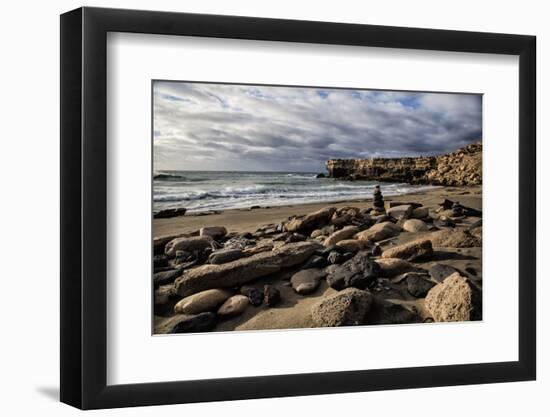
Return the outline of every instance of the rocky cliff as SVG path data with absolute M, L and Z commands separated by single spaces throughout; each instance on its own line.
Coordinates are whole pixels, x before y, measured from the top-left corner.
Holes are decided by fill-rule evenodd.
M 404 182 L 412 184 L 423 184 L 457 186 L 468 185 L 480 185 L 482 181 L 482 143 L 475 143 L 448 154 L 424 157 L 384 158 L 360 159 L 331 159 L 325 163 L 330 177 L 354 180 L 369 180 L 385 182 Z

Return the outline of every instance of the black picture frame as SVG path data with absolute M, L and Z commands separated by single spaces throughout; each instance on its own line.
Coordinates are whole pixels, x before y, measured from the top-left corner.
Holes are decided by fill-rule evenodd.
M 122 407 L 336 393 L 534 380 L 536 376 L 536 143 L 536 38 L 532 36 L 288 20 L 163 12 L 92 8 L 84 7 L 61 15 L 61 367 L 61 402 L 84 409 Z M 107 346 L 106 339 L 107 317 L 106 306 L 107 180 L 106 41 L 108 32 L 121 32 L 277 41 L 514 55 L 519 56 L 519 301 L 519 361 L 507 362 L 265 376 L 107 386 L 106 382 Z

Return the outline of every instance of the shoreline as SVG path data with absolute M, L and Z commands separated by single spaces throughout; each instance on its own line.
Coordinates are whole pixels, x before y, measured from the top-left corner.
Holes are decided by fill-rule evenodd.
M 201 227 L 214 225 L 226 227 L 229 232 L 248 232 L 269 224 L 276 224 L 286 220 L 292 216 L 300 216 L 327 206 L 340 207 L 353 206 L 361 209 L 372 206 L 372 196 L 364 199 L 317 202 L 255 208 L 238 208 L 216 211 L 215 213 L 195 212 L 176 217 L 152 219 L 153 233 L 154 238 L 197 232 Z M 414 201 L 422 204 L 427 207 L 436 206 L 439 199 L 451 196 L 461 204 L 481 210 L 481 186 L 440 186 L 432 189 L 391 196 L 383 196 L 386 202 L 401 202 Z

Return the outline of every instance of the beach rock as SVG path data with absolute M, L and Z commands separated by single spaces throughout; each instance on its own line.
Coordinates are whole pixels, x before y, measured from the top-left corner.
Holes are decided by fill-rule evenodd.
M 185 215 L 186 211 L 186 208 L 176 208 L 172 209 L 167 209 L 154 213 L 153 217 L 156 218 L 169 218 L 181 216 Z
M 373 298 L 370 292 L 354 288 L 348 288 L 335 294 L 328 296 L 312 306 L 311 313 L 312 319 L 315 325 L 321 327 L 351 326 L 364 324 L 367 313 L 371 306 Z
M 321 227 L 325 224 L 329 222 L 333 215 L 336 210 L 334 207 L 326 207 L 328 208 L 323 208 L 315 212 L 309 214 L 301 218 L 295 218 L 291 220 L 285 225 L 285 229 L 289 232 L 294 232 L 311 231 Z
M 403 218 L 407 218 L 411 215 L 413 208 L 411 205 L 399 205 L 390 208 L 386 210 L 387 215 L 392 217 L 395 219 Z
M 153 255 L 153 265 L 155 269 L 160 268 L 168 267 L 169 266 L 168 262 L 168 258 L 163 254 Z
M 360 252 L 351 259 L 347 261 L 337 268 L 335 268 L 333 272 L 327 276 L 327 284 L 334 289 L 341 290 L 345 288 L 352 287 L 363 289 L 368 287 L 375 282 L 381 272 L 381 268 L 377 263 L 370 259 L 367 252 Z
M 213 241 L 211 237 L 207 236 L 199 236 L 195 237 L 185 237 L 177 238 L 167 243 L 165 247 L 165 251 L 166 255 L 171 256 L 175 256 L 178 250 L 191 252 L 194 251 L 200 251 L 205 249 L 210 248 Z
M 172 284 L 169 284 L 160 286 L 155 290 L 154 294 L 154 298 L 155 312 L 162 306 L 166 306 L 171 300 L 171 299 L 175 294 L 174 289 Z
M 227 235 L 227 231 L 225 227 L 221 226 L 209 226 L 205 227 L 201 227 L 199 234 L 201 236 L 208 236 L 212 238 L 213 239 L 218 239 L 223 237 Z
M 374 242 L 386 239 L 392 237 L 396 236 L 402 231 L 401 227 L 391 222 L 386 221 L 384 222 L 375 224 L 368 229 L 364 231 L 360 232 L 355 235 L 355 238 L 359 240 L 369 240 Z
M 482 239 L 482 227 L 477 227 L 475 228 L 470 228 L 470 234 L 477 239 L 478 239 L 480 245 L 481 245 Z
M 327 259 L 328 263 L 333 264 L 340 264 L 346 261 L 346 256 L 342 253 L 335 250 L 332 250 L 327 257 Z
M 429 209 L 426 207 L 418 207 L 414 209 L 413 210 L 410 217 L 416 219 L 423 219 L 428 217 L 429 215 Z
M 394 258 L 383 258 L 375 260 L 381 268 L 381 275 L 385 277 L 392 277 L 409 272 L 417 271 L 418 269 L 416 266 L 402 259 Z
M 264 288 L 264 301 L 269 307 L 273 307 L 277 305 L 281 300 L 281 296 L 280 292 L 275 286 L 271 285 L 265 285 Z
M 303 294 L 302 295 L 311 293 L 315 291 L 319 285 L 320 281 L 326 274 L 325 270 L 319 269 L 303 269 L 292 276 L 290 281 L 294 290 L 299 294 Z
M 470 247 L 480 247 L 482 244 L 481 239 L 475 236 L 468 230 L 460 229 L 454 230 L 443 230 L 432 233 L 429 237 L 434 247 L 440 247 L 465 248 Z
M 482 226 L 482 219 L 477 219 L 479 220 L 474 221 L 469 227 L 470 230 L 477 228 Z
M 442 228 L 440 227 L 449 228 L 454 228 L 456 225 L 454 221 L 449 217 L 444 215 L 440 215 L 438 218 L 434 219 L 433 224 L 437 227 Z
M 381 254 L 382 258 L 398 258 L 406 260 L 411 261 L 422 258 L 428 258 L 433 255 L 432 242 L 428 239 L 419 239 L 417 240 L 400 245 L 387 249 Z
M 428 231 L 429 229 L 426 223 L 421 220 L 417 219 L 409 219 L 404 222 L 403 226 L 403 230 L 407 232 L 414 233 L 419 232 Z
M 225 301 L 218 310 L 217 313 L 220 316 L 235 316 L 241 314 L 245 311 L 249 304 L 249 297 L 242 295 L 234 295 Z
M 183 333 L 202 332 L 212 330 L 216 323 L 216 314 L 209 312 L 196 315 L 177 315 L 167 318 L 155 317 L 154 334 Z
M 331 234 L 324 242 L 324 246 L 328 247 L 337 243 L 343 240 L 349 239 L 359 232 L 359 228 L 356 226 L 347 226 L 342 229 Z
M 454 202 L 446 198 L 445 198 L 438 202 L 438 204 L 443 210 L 447 210 L 451 209 L 454 203 Z
M 326 175 L 323 173 L 320 173 L 316 174 L 315 178 L 319 179 L 322 178 L 326 178 Z
M 176 279 L 178 277 L 182 275 L 182 270 L 178 269 L 174 269 L 166 271 L 154 273 L 153 278 L 154 288 L 158 288 L 159 286 L 173 283 Z
M 326 258 L 322 256 L 317 255 L 313 255 L 306 263 L 302 268 L 304 269 L 319 268 L 323 268 L 327 265 L 327 261 L 328 257 Z
M 182 276 L 175 281 L 176 293 L 184 297 L 210 288 L 228 288 L 242 285 L 260 277 L 277 272 L 282 269 L 303 263 L 309 259 L 317 249 L 323 247 L 318 243 L 310 241 L 288 244 L 268 252 L 264 252 L 220 265 L 203 265 L 184 272 Z
M 243 255 L 245 256 L 249 256 L 264 252 L 267 252 L 273 250 L 274 246 L 272 243 L 264 243 L 257 246 L 250 247 L 243 250 Z
M 376 244 L 372 247 L 371 251 L 371 255 L 377 257 L 381 255 L 383 251 L 381 246 L 377 244 Z
M 214 252 L 209 255 L 208 259 L 208 263 L 213 264 L 221 264 L 231 262 L 235 260 L 240 259 L 245 256 L 241 249 L 223 249 Z
M 285 239 L 285 243 L 292 243 L 305 241 L 307 239 L 306 236 L 303 235 L 298 233 L 292 233 Z
M 458 273 L 454 273 L 449 276 L 441 283 L 433 287 L 428 293 L 425 300 L 425 306 L 436 322 L 464 321 L 477 320 L 481 318 L 481 301 L 480 296 L 476 289 L 470 285 L 467 279 L 463 277 Z
M 454 273 L 459 271 L 455 268 L 446 264 L 436 263 L 429 268 L 429 273 L 432 279 L 438 282 L 443 282 L 446 278 Z
M 229 298 L 232 294 L 228 291 L 220 289 L 210 289 L 186 297 L 179 301 L 174 307 L 174 312 L 177 314 L 196 314 L 208 311 L 214 311 Z
M 258 306 L 262 304 L 263 302 L 264 296 L 263 291 L 255 287 L 248 286 L 244 286 L 242 287 L 241 288 L 240 293 L 248 298 L 249 302 L 254 306 Z
M 336 243 L 336 246 L 343 249 L 346 252 L 350 252 L 355 253 L 365 249 L 368 249 L 372 247 L 372 243 L 369 241 L 353 239 L 345 239 L 347 240 L 342 240 Z
M 317 229 L 312 232 L 311 231 L 310 237 L 312 238 L 316 238 L 324 235 L 323 230 L 319 229 Z
M 424 298 L 428 292 L 435 284 L 435 283 L 426 279 L 421 276 L 417 275 L 411 275 L 406 278 L 407 291 L 414 297 L 419 298 Z
M 184 237 L 181 235 L 171 235 L 173 236 L 154 237 L 153 239 L 153 243 L 154 255 L 158 255 L 160 254 L 164 255 L 165 249 L 166 244 L 175 239 L 179 237 Z

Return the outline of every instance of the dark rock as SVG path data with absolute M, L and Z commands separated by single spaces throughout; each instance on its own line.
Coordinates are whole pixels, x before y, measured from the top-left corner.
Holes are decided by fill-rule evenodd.
M 169 333 L 189 333 L 210 331 L 215 327 L 216 323 L 216 314 L 211 312 L 206 312 L 195 315 L 187 316 L 178 321 Z
M 469 274 L 475 276 L 477 276 L 477 272 L 475 268 L 471 267 L 467 267 L 466 269 L 465 267 L 465 271 Z
M 318 255 L 314 255 L 304 264 L 303 269 L 318 268 L 323 268 L 327 265 L 327 261 L 328 260 L 323 257 Z
M 316 178 L 326 178 L 326 175 L 324 173 L 320 173 L 316 175 Z
M 260 209 L 262 207 L 258 205 L 254 205 L 250 207 L 250 210 Z
M 481 227 L 482 225 L 482 219 L 478 219 L 478 220 L 471 224 L 469 227 L 470 230 L 474 229 L 478 227 Z
M 375 301 L 368 316 L 367 324 L 380 324 L 385 325 L 392 324 L 421 323 L 421 318 L 416 311 L 412 311 L 402 305 L 383 300 L 375 299 Z
M 454 202 L 445 198 L 446 199 L 441 200 L 438 204 L 444 210 L 446 210 L 451 209 L 454 203 Z
M 439 216 L 438 218 L 433 220 L 433 222 L 434 226 L 439 227 L 447 227 L 454 228 L 456 225 L 454 221 L 448 217 L 446 216 Z
M 429 273 L 432 279 L 438 282 L 443 282 L 447 277 L 456 272 L 459 271 L 455 268 L 446 264 L 436 263 L 429 268 Z
M 260 289 L 253 287 L 247 286 L 243 286 L 240 291 L 241 294 L 247 296 L 251 305 L 252 304 L 254 306 L 258 306 L 262 304 L 264 298 L 264 294 L 263 293 Z
M 182 276 L 182 270 L 178 269 L 174 269 L 162 272 L 158 272 L 153 275 L 154 288 L 158 288 L 159 286 L 173 283 L 181 274 Z
M 173 261 L 175 265 L 178 265 L 195 260 L 199 257 L 192 252 L 186 251 L 177 250 L 175 256 L 174 261 Z
M 153 259 L 153 263 L 155 270 L 159 268 L 166 267 L 168 266 L 168 259 L 165 255 L 161 254 L 157 254 L 159 255 L 154 255 Z
M 347 261 L 337 268 L 331 274 L 327 276 L 327 282 L 330 287 L 339 290 L 350 287 L 364 289 L 375 283 L 381 272 L 380 266 L 370 258 L 368 252 L 360 252 L 351 259 Z
M 306 236 L 303 235 L 298 233 L 293 233 L 285 239 L 285 243 L 292 243 L 305 241 L 307 239 Z
M 327 259 L 328 263 L 333 264 L 340 264 L 344 262 L 344 255 L 341 253 L 335 250 L 333 251 L 331 251 L 327 257 Z
M 406 282 L 408 293 L 417 298 L 424 298 L 428 292 L 435 284 L 434 282 L 428 280 L 417 275 L 412 275 L 406 278 Z
M 382 249 L 380 245 L 376 244 L 375 244 L 372 249 L 371 252 L 372 256 L 380 256 L 382 253 Z
M 183 208 L 176 208 L 174 209 L 168 209 L 162 210 L 156 213 L 155 212 L 153 218 L 169 218 L 181 216 L 185 215 L 187 209 Z
M 275 287 L 271 285 L 265 285 L 264 288 L 264 301 L 269 307 L 273 307 L 277 305 L 281 300 L 281 295 L 279 290 Z

